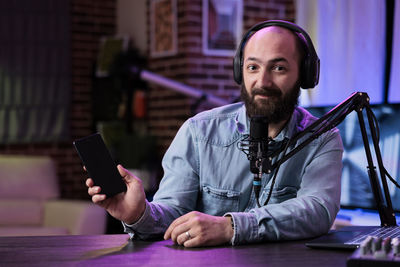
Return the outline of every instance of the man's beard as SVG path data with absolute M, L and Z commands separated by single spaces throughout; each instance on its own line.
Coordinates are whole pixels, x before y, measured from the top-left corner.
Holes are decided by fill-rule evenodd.
M 278 123 L 282 121 L 287 120 L 292 114 L 295 108 L 298 104 L 298 100 L 300 93 L 300 88 L 297 82 L 294 87 L 290 89 L 286 95 L 283 95 L 279 89 L 275 88 L 253 88 L 250 96 L 243 83 L 241 87 L 241 97 L 245 104 L 246 110 L 249 117 L 256 115 L 268 117 L 267 118 L 270 123 Z M 269 97 L 265 99 L 260 99 L 255 100 L 255 95 L 264 95 Z

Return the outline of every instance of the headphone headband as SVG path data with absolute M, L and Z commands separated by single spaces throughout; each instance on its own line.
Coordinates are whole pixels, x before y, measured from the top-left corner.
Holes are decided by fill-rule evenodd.
M 319 78 L 320 61 L 314 47 L 311 39 L 305 30 L 304 30 L 299 26 L 293 23 L 287 21 L 279 20 L 269 20 L 257 24 L 250 28 L 246 33 L 242 39 L 239 45 L 233 60 L 233 68 L 234 80 L 240 85 L 243 81 L 243 58 L 244 48 L 247 42 L 253 34 L 261 29 L 272 26 L 277 26 L 285 28 L 300 34 L 304 37 L 305 41 L 299 38 L 304 45 L 306 49 L 306 55 L 305 55 L 301 65 L 300 76 L 301 74 L 301 81 L 300 85 L 303 89 L 314 88 L 318 84 Z

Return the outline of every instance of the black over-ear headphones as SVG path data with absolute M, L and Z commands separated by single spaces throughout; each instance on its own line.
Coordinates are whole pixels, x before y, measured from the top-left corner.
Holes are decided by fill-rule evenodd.
M 303 61 L 301 65 L 301 69 L 300 73 L 301 77 L 301 81 L 300 85 L 303 89 L 314 88 L 318 84 L 319 78 L 320 61 L 314 47 L 310 37 L 307 32 L 297 25 L 293 23 L 285 21 L 279 20 L 269 20 L 257 24 L 250 28 L 244 36 L 239 45 L 233 60 L 233 69 L 234 79 L 239 85 L 242 84 L 243 78 L 243 59 L 244 47 L 251 36 L 260 29 L 272 26 L 278 26 L 286 28 L 292 31 L 300 34 L 304 37 L 305 41 L 298 37 L 305 47 L 305 53 Z

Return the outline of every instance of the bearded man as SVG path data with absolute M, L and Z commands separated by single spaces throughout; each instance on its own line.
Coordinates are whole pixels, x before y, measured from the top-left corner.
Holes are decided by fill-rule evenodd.
M 258 207 L 252 185 L 253 175 L 250 171 L 248 158 L 238 147 L 238 143 L 249 135 L 249 117 L 260 115 L 267 117 L 269 122 L 268 133 L 271 149 L 278 148 L 317 119 L 297 105 L 301 87 L 306 88 L 314 87 L 318 82 L 319 60 L 307 33 L 295 24 L 283 21 L 267 21 L 252 27 L 244 36 L 234 60 L 234 78 L 241 86 L 241 95 L 244 103 L 236 103 L 200 113 L 186 121 L 179 130 L 162 161 L 164 176 L 151 203 L 146 200 L 141 180 L 119 165 L 118 169 L 127 186 L 127 191 L 110 198 L 106 197 L 90 178 L 86 181 L 92 201 L 103 207 L 113 216 L 122 221 L 126 232 L 135 238 L 146 239 L 164 237 L 186 247 L 211 246 L 229 243 L 233 245 L 247 243 L 277 240 L 288 240 L 308 238 L 326 233 L 330 228 L 339 209 L 343 146 L 338 132 L 335 128 L 323 134 L 281 165 L 278 172 L 264 173 L 261 179 L 261 192 Z M 277 180 L 266 205 L 274 174 Z

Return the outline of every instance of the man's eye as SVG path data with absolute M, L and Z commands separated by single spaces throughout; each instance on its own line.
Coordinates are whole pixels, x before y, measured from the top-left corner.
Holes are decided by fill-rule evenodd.
M 273 67 L 273 70 L 276 71 L 281 72 L 285 70 L 286 70 L 286 68 L 282 66 L 278 65 L 277 65 Z
M 247 69 L 251 71 L 257 70 L 257 66 L 253 65 L 249 65 L 248 64 Z

